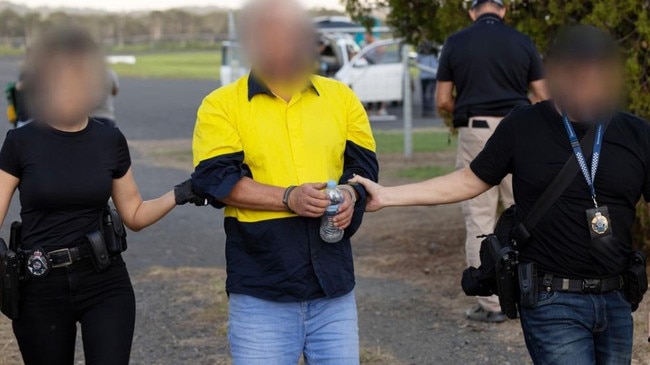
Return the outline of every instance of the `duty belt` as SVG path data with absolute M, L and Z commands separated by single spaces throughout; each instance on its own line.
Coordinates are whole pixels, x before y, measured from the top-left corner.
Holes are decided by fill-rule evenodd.
M 558 277 L 548 274 L 540 278 L 540 289 L 547 291 L 555 291 L 572 293 L 593 294 L 602 294 L 614 291 L 620 290 L 624 287 L 624 282 L 622 276 L 618 276 L 602 279 L 570 279 Z
M 81 245 L 76 247 L 59 249 L 47 252 L 52 268 L 60 268 L 69 266 L 76 262 L 90 257 L 90 253 L 89 248 L 85 245 Z

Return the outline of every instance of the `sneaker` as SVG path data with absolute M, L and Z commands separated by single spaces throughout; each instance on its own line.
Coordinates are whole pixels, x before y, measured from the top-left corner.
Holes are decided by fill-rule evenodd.
M 480 322 L 489 323 L 501 323 L 506 322 L 507 318 L 503 312 L 491 312 L 486 310 L 479 305 L 476 306 L 466 311 L 466 315 L 467 319 Z

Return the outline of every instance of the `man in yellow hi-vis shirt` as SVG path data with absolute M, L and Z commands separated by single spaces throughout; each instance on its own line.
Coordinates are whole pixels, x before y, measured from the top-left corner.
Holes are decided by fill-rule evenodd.
M 336 81 L 311 75 L 316 49 L 316 38 L 311 22 L 302 8 L 292 0 L 254 0 L 242 10 L 240 35 L 253 71 L 247 76 L 208 95 L 199 109 L 193 144 L 195 169 L 193 184 L 196 191 L 208 198 L 215 207 L 225 207 L 226 253 L 228 278 L 226 284 L 229 295 L 229 339 L 234 365 L 278 365 L 297 364 L 302 355 L 310 365 L 355 365 L 359 363 L 357 312 L 353 288 L 355 283 L 350 238 L 361 224 L 366 198 L 366 190 L 346 183 L 354 174 L 377 180 L 378 170 L 374 141 L 366 112 L 349 87 Z M 327 180 L 338 180 L 345 199 L 335 218 L 336 226 L 346 229 L 344 239 L 337 243 L 325 243 L 319 236 L 320 219 L 330 202 L 322 190 Z

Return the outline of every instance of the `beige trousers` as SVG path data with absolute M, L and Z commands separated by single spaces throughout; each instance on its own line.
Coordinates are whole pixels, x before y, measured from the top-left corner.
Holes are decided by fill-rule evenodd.
M 462 203 L 462 208 L 466 226 L 466 259 L 469 266 L 480 267 L 480 247 L 482 239 L 476 237 L 492 233 L 496 224 L 499 199 L 506 208 L 514 204 L 512 189 L 512 178 L 509 174 L 500 185 L 493 188 L 478 197 Z M 467 167 L 476 156 L 480 153 L 500 122 L 502 118 L 490 117 L 475 117 L 470 119 L 469 127 L 459 129 L 457 164 L 458 170 Z M 497 296 L 491 297 L 478 297 L 478 304 L 487 311 L 496 312 L 501 311 Z M 476 120 L 486 120 L 490 128 L 474 128 L 472 123 Z

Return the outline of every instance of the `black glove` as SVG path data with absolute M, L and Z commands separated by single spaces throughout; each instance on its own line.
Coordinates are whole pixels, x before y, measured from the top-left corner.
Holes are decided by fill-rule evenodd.
M 205 206 L 208 204 L 208 200 L 205 198 L 200 196 L 194 192 L 191 179 L 188 180 L 174 187 L 175 200 L 177 205 L 184 205 L 188 203 L 196 204 L 194 205 L 198 206 Z

